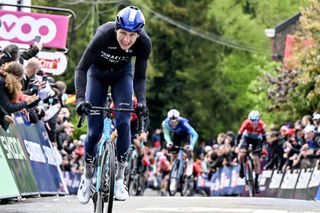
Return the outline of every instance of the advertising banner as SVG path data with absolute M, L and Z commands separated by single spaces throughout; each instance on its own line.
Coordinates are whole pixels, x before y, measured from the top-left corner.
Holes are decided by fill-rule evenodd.
M 15 127 L 10 127 L 7 132 L 0 128 L 0 145 L 3 151 L 3 153 L 12 172 L 15 181 L 19 191 L 22 196 L 27 195 L 31 195 L 39 193 L 29 160 L 27 156 L 28 156 L 21 138 Z
M 63 173 L 64 179 L 66 184 L 68 188 L 69 194 L 72 195 L 76 195 L 77 193 L 78 188 L 80 183 L 81 176 L 80 174 L 66 171 L 64 172 Z
M 60 177 L 52 151 L 51 147 L 48 141 L 48 138 L 44 138 L 47 134 L 42 122 L 28 126 L 24 124 L 17 122 L 17 127 L 24 140 L 24 142 L 31 164 L 33 173 L 36 179 L 39 190 L 41 194 L 56 194 L 61 186 L 63 187 Z M 20 117 L 20 121 L 25 119 Z M 17 114 L 16 118 L 17 117 L 22 115 Z
M 51 177 L 53 178 L 54 182 L 55 185 L 59 194 L 68 194 L 68 191 L 67 186 L 64 181 L 63 174 L 61 171 L 59 166 L 56 161 L 54 151 L 50 141 L 46 130 L 42 121 L 40 121 L 34 125 L 34 127 L 39 135 L 40 137 L 40 141 L 42 145 L 42 148 L 47 159 L 47 162 Z
M 0 169 L 1 173 L 0 178 L 0 182 L 2 183 L 0 189 L 0 199 L 8 198 L 17 197 L 20 195 L 17 187 L 13 177 L 10 169 L 7 163 L 7 161 L 5 157 L 5 155 L 0 145 Z
M 44 47 L 57 48 L 63 49 L 66 48 L 66 44 L 68 31 L 69 20 L 68 16 L 55 15 L 36 13 L 29 13 L 16 11 L 12 11 L 0 10 L 0 17 L 2 24 L 0 31 L 0 40 L 4 40 L 16 43 L 27 44 L 34 44 L 36 35 L 41 37 L 41 42 Z

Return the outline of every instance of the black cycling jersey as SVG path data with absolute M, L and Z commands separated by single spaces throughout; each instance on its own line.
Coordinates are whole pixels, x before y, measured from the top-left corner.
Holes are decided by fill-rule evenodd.
M 145 103 L 146 77 L 147 61 L 152 49 L 151 40 L 145 31 L 141 31 L 140 35 L 129 50 L 122 50 L 120 47 L 116 38 L 115 22 L 107 22 L 98 28 L 96 33 L 84 53 L 76 69 L 75 85 L 76 87 L 77 100 L 80 101 L 85 99 L 85 95 L 87 78 L 86 74 L 91 65 L 97 66 L 99 70 L 104 71 L 111 72 L 115 75 L 130 62 L 132 57 L 136 56 L 134 79 L 134 91 L 139 103 Z

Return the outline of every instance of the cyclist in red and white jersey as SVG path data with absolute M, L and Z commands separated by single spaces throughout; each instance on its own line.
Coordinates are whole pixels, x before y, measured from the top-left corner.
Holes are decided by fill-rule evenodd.
M 254 158 L 254 170 L 256 174 L 255 179 L 255 188 L 257 193 L 261 192 L 260 191 L 258 181 L 260 170 L 260 158 L 263 144 L 266 140 L 266 126 L 264 122 L 260 118 L 260 113 L 257 111 L 251 111 L 248 116 L 248 119 L 242 122 L 242 123 L 237 136 L 238 146 L 240 150 L 238 157 L 239 162 L 241 167 L 240 168 L 240 173 L 239 175 L 242 179 L 244 176 L 244 164 L 243 166 L 245 156 L 247 151 L 250 144 L 252 145 L 253 154 Z

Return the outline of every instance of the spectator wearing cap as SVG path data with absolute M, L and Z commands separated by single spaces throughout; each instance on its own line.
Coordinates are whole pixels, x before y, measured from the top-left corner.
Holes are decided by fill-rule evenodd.
M 316 130 L 314 125 L 310 125 L 310 124 L 306 126 L 303 131 L 304 133 L 305 144 L 301 147 L 299 157 L 300 162 L 301 160 L 301 168 L 307 168 L 311 166 L 312 165 L 311 163 L 314 159 L 319 157 L 318 149 L 319 151 L 319 138 L 316 134 Z
M 316 112 L 313 114 L 313 122 L 316 128 L 316 131 L 318 135 L 320 132 L 320 113 Z
M 304 129 L 304 137 L 306 144 L 305 142 L 304 146 L 308 146 L 309 149 L 312 153 L 313 155 L 314 150 L 318 149 L 319 148 L 316 140 L 316 130 L 314 125 L 308 124 Z

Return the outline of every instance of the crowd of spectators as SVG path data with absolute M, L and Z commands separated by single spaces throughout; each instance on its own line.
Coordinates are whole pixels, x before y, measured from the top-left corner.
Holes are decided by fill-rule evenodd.
M 52 75 L 41 70 L 41 66 L 40 61 L 37 56 L 42 47 L 42 43 L 36 43 L 28 49 L 21 51 L 17 45 L 13 44 L 9 44 L 2 49 L 0 55 L 0 125 L 5 130 L 9 129 L 9 125 L 15 122 L 14 118 L 17 112 L 23 113 L 27 121 L 31 123 L 35 123 L 41 120 L 44 124 L 53 148 L 54 148 L 55 158 L 63 171 L 72 171 L 80 174 L 83 170 L 83 156 L 84 154 L 83 137 L 78 140 L 74 140 L 74 127 L 70 120 L 70 113 L 65 104 L 67 98 L 66 89 L 66 84 L 62 81 L 56 81 Z

